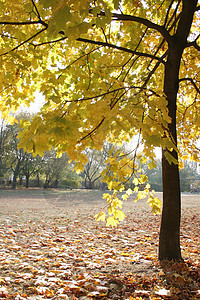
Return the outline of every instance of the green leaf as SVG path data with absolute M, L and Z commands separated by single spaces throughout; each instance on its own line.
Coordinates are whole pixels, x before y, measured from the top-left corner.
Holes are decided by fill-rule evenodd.
M 55 4 L 55 0 L 40 0 L 40 2 L 43 6 L 44 8 L 48 8 Z M 58 2 L 57 0 L 56 2 Z

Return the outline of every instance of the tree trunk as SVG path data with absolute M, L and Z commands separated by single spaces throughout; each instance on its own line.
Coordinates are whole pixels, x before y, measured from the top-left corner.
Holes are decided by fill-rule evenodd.
M 30 175 L 28 174 L 26 174 L 26 188 L 29 188 L 29 179 Z
M 181 209 L 180 186 L 179 174 L 178 165 L 173 163 L 170 164 L 164 155 L 170 150 L 166 149 L 162 149 L 162 165 L 163 187 L 163 206 L 161 226 L 160 234 L 159 253 L 159 259 L 181 259 L 180 242 L 180 225 Z M 175 63 L 177 64 L 176 68 L 172 62 L 175 58 L 175 52 L 170 51 L 168 61 L 166 65 L 165 76 L 165 83 L 164 90 L 167 97 L 168 103 L 169 115 L 172 121 L 169 125 L 169 133 L 177 147 L 176 120 L 176 104 L 178 89 L 178 73 L 179 67 L 177 63 L 178 57 L 176 58 Z M 174 149 L 173 152 L 169 152 L 178 163 L 178 154 Z M 180 58 L 179 61 L 180 64 Z
M 19 174 L 14 173 L 12 184 L 12 189 L 16 189 L 17 181 L 17 175 Z
M 39 173 L 36 174 L 37 180 L 37 187 L 40 187 L 40 178 Z
M 90 189 L 94 189 L 94 185 L 93 181 L 89 178 L 88 179 L 88 187 L 86 188 Z
M 168 259 L 181 260 L 180 239 L 181 202 L 179 171 L 178 164 L 169 163 L 165 156 L 168 149 L 162 148 L 163 192 L 163 207 L 161 225 L 159 243 L 159 260 Z M 176 34 L 171 39 L 168 50 L 168 58 L 165 67 L 164 90 L 168 103 L 169 116 L 171 117 L 171 121 L 168 132 L 177 147 L 176 119 L 177 103 L 177 97 L 179 85 L 179 77 L 180 63 L 190 30 L 197 2 L 196 0 L 183 0 L 183 9 Z M 178 163 L 178 154 L 174 149 L 173 152 L 169 152 Z
M 46 178 L 44 185 L 44 189 L 49 188 L 49 186 L 50 180 L 49 180 Z
M 20 169 L 20 159 L 19 161 L 18 159 L 17 164 L 13 173 L 13 174 L 12 189 L 16 189 L 17 183 L 17 176 L 19 175 Z
M 163 150 L 162 164 L 163 172 L 163 206 L 161 226 L 160 232 L 159 253 L 159 260 L 168 259 L 181 260 L 180 239 L 180 231 L 181 209 L 180 184 L 179 177 L 179 173 L 178 166 L 172 163 L 171 166 L 164 155 L 165 150 Z
M 23 184 L 23 176 L 19 176 L 19 185 L 22 186 Z

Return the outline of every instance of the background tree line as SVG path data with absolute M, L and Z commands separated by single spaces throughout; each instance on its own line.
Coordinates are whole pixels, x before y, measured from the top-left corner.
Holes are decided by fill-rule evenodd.
M 74 170 L 74 163 L 69 161 L 67 154 L 63 153 L 62 157 L 57 157 L 56 150 L 46 151 L 42 157 L 38 155 L 34 157 L 32 154 L 27 152 L 22 149 L 18 148 L 18 144 L 19 140 L 17 136 L 20 130 L 19 125 L 15 123 L 11 125 L 6 124 L 5 120 L 1 120 L 0 127 L 0 187 L 11 187 L 15 190 L 17 186 L 29 188 L 30 187 L 42 187 L 46 188 L 50 187 L 57 188 L 74 188 L 101 189 L 106 187 L 106 184 L 102 182 L 101 173 L 106 164 L 104 163 L 109 151 L 109 145 L 104 147 L 103 151 L 101 151 L 86 149 L 85 153 L 88 157 L 88 161 L 85 165 L 84 171 L 78 175 Z M 17 117 L 20 119 L 25 116 L 21 115 Z
M 9 125 L 3 120 L 1 121 L 0 136 L 0 187 L 8 186 L 14 189 L 18 186 L 29 187 L 42 187 L 46 188 L 51 187 L 77 188 L 81 186 L 82 178 L 73 171 L 73 164 L 68 162 L 68 157 L 65 152 L 61 157 L 57 157 L 54 150 L 44 152 L 43 157 L 38 156 L 35 157 L 30 153 L 18 148 L 19 139 L 17 137 L 20 129 L 18 124 Z
M 185 161 L 184 164 L 184 168 L 180 170 L 180 182 L 181 192 L 199 192 L 200 190 L 200 175 L 198 170 L 198 166 L 197 162 L 189 161 Z M 149 179 L 149 183 L 151 184 L 151 188 L 155 190 L 156 191 L 162 191 L 162 164 L 160 159 L 158 159 L 157 162 L 157 167 L 154 169 L 149 169 L 145 164 L 143 167 L 143 172 L 147 175 Z
M 109 155 L 109 151 L 112 149 L 112 144 L 105 143 L 102 151 L 87 149 L 86 148 L 85 153 L 88 157 L 88 161 L 85 165 L 84 171 L 78 175 L 73 171 L 74 163 L 69 161 L 67 154 L 65 152 L 61 157 L 57 157 L 56 152 L 53 150 L 44 152 L 43 157 L 38 156 L 35 157 L 30 153 L 18 148 L 18 143 L 19 141 L 17 137 L 20 129 L 18 124 L 8 125 L 2 119 L 0 130 L 0 187 L 12 187 L 13 190 L 18 186 L 27 188 L 32 187 L 42 187 L 46 188 L 50 187 L 57 188 L 76 188 L 99 189 L 107 189 L 107 184 L 103 182 L 101 174 L 105 167 L 105 162 Z M 184 169 L 180 170 L 181 186 L 181 192 L 198 192 L 200 185 L 200 176 L 197 169 L 197 163 L 193 162 L 185 161 Z M 156 159 L 156 168 L 149 169 L 147 165 L 141 164 L 142 173 L 148 176 L 151 188 L 157 191 L 162 191 L 162 172 L 161 159 Z M 128 187 L 134 188 L 130 179 L 126 184 L 127 189 Z

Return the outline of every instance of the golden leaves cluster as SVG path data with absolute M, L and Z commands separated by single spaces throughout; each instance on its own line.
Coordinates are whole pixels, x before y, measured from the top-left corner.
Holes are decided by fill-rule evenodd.
M 159 1 L 98 0 L 94 1 L 58 0 L 25 1 L 16 0 L 9 3 L 0 0 L 1 9 L 0 22 L 1 26 L 0 43 L 0 108 L 3 117 L 7 117 L 23 105 L 29 105 L 35 98 L 34 94 L 36 90 L 45 97 L 45 103 L 41 111 L 31 122 L 23 120 L 21 125 L 25 129 L 20 132 L 20 146 L 37 155 L 54 147 L 58 153 L 67 152 L 71 159 L 75 161 L 77 170 L 81 171 L 87 160 L 83 150 L 88 147 L 100 150 L 106 140 L 119 145 L 141 137 L 135 148 L 141 147 L 145 159 L 154 157 L 153 148 L 161 146 L 168 149 L 168 160 L 175 163 L 170 155 L 172 150 L 179 151 L 180 158 L 188 158 L 199 160 L 198 140 L 200 135 L 199 66 L 199 50 L 191 45 L 185 48 L 180 70 L 181 79 L 177 105 L 177 125 L 179 144 L 177 150 L 168 132 L 168 125 L 171 121 L 168 115 L 167 101 L 163 93 L 164 67 L 165 60 L 158 60 L 166 53 L 168 45 L 161 35 L 154 29 L 148 28 L 140 22 L 124 21 L 111 21 L 113 12 L 122 9 L 124 14 L 148 19 L 157 24 L 163 24 L 168 10 L 168 19 L 175 17 L 173 9 L 169 10 L 169 1 L 164 1 L 161 6 Z M 110 189 L 119 191 L 124 188 L 123 184 L 132 173 L 135 166 L 131 159 L 118 154 L 107 159 L 107 167 L 103 175 Z M 106 196 L 110 209 L 116 220 L 123 219 L 117 195 L 115 191 L 112 197 Z M 196 14 L 191 34 L 199 35 L 199 15 Z M 154 203 L 150 195 L 149 202 L 154 211 L 159 204 L 156 199 Z M 170 23 L 165 26 L 171 34 Z M 13 116 L 8 120 L 14 122 Z M 124 200 L 128 197 L 125 193 Z

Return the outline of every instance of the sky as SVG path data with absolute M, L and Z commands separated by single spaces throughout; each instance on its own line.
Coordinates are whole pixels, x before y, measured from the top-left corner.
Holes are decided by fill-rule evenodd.
M 45 101 L 45 97 L 40 93 L 38 92 L 40 91 L 36 91 L 35 94 L 35 101 L 31 103 L 29 107 L 25 106 L 21 108 L 23 110 L 21 111 L 26 111 L 31 113 L 35 113 L 39 112 L 41 108 Z

